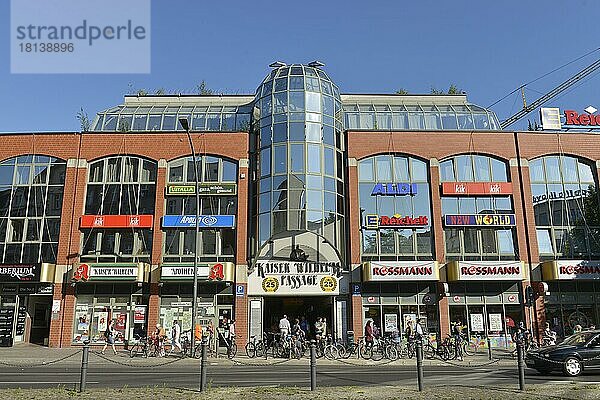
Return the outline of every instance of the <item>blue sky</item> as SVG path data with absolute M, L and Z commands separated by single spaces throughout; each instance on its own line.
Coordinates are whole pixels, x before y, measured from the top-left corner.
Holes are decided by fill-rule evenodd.
M 82 107 L 92 116 L 99 110 L 121 103 L 126 93 L 139 88 L 190 92 L 203 79 L 210 88 L 229 93 L 252 93 L 269 69 L 267 65 L 276 60 L 305 63 L 317 59 L 326 63 L 325 68 L 344 93 L 390 93 L 402 87 L 412 93 L 428 93 L 432 87 L 447 89 L 451 82 L 466 91 L 471 102 L 486 107 L 519 86 L 600 46 L 598 24 L 600 4 L 597 0 L 493 1 L 348 1 L 212 1 L 152 0 L 152 61 L 150 74 L 10 74 L 10 1 L 2 0 L 0 5 L 2 19 L 0 41 L 0 132 L 23 131 L 67 131 L 79 129 L 76 112 Z M 599 73 L 547 104 L 577 110 L 593 105 L 600 109 L 598 94 L 600 79 Z M 600 51 L 529 86 L 525 94 L 530 102 L 600 56 Z M 513 95 L 494 108 L 501 120 L 521 107 L 521 100 Z M 515 127 L 526 128 L 526 119 Z

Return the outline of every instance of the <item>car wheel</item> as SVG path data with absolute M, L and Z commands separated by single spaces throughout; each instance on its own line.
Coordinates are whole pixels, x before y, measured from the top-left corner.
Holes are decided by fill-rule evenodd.
M 566 375 L 571 377 L 575 377 L 581 374 L 583 369 L 582 365 L 581 360 L 575 357 L 568 357 L 564 362 L 564 366 L 563 368 Z

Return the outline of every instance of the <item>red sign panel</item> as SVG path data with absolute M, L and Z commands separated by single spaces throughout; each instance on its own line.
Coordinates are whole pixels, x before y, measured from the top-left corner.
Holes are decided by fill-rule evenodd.
M 512 194 L 512 182 L 444 182 L 442 185 L 442 194 L 447 195 L 508 195 Z
M 153 222 L 153 215 L 85 215 L 81 217 L 80 224 L 80 228 L 152 228 Z
M 579 114 L 575 111 L 571 110 L 564 111 L 566 122 L 565 120 L 565 125 L 572 125 L 595 126 L 600 126 L 600 115 L 584 114 Z

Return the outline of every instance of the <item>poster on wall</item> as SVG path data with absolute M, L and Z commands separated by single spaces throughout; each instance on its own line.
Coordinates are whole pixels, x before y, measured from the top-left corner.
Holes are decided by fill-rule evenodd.
M 124 331 L 126 327 L 127 315 L 127 314 L 122 312 L 122 313 L 117 314 L 115 318 L 115 329 L 118 331 Z
M 146 306 L 135 306 L 134 311 L 134 323 L 144 323 L 146 318 Z
M 483 332 L 484 330 L 484 323 L 483 314 L 479 314 L 473 313 L 475 314 L 470 314 L 471 330 L 471 331 L 476 332 Z
M 490 313 L 489 316 L 489 325 L 490 329 L 488 329 L 492 332 L 500 332 L 503 330 L 502 323 L 502 315 L 499 313 Z
M 98 325 L 97 330 L 99 333 L 103 333 L 106 331 L 108 324 L 108 312 L 102 311 L 103 312 L 98 312 L 96 313 L 98 317 Z
M 405 331 L 409 323 L 413 323 L 413 327 L 416 323 L 417 318 L 416 314 L 403 314 L 403 328 Z
M 384 328 L 384 332 L 394 332 L 398 331 L 398 315 L 396 314 L 385 314 L 384 317 L 385 321 Z

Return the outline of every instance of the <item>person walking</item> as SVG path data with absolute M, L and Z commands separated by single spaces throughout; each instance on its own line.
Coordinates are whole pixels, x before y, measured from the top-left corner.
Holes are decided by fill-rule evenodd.
M 453 333 L 455 349 L 456 358 L 460 361 L 464 360 L 463 359 L 462 348 L 462 340 L 463 326 L 461 321 L 457 320 L 453 328 Z
M 115 339 L 115 328 L 114 330 L 115 321 L 111 320 L 108 325 L 107 328 L 104 333 L 105 339 L 105 344 L 100 354 L 104 354 L 106 349 L 110 343 L 112 348 L 114 355 L 117 355 L 117 351 L 116 351 L 114 343 Z
M 372 347 L 374 341 L 373 322 L 370 318 L 366 323 L 364 333 L 365 343 L 367 347 Z
M 287 317 L 287 315 L 283 315 L 279 322 L 279 329 L 281 336 L 282 341 L 289 333 L 291 328 L 290 323 Z
M 179 324 L 178 320 L 174 320 L 173 323 L 172 330 L 171 328 L 172 349 L 172 351 L 174 347 L 178 349 L 180 353 L 182 352 L 182 348 L 180 343 L 181 333 L 181 327 Z

